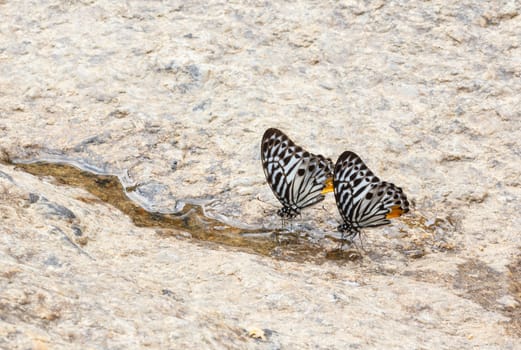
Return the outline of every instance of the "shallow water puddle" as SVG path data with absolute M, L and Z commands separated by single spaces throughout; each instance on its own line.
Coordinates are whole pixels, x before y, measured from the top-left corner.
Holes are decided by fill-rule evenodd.
M 161 236 L 175 236 L 182 232 L 189 233 L 193 239 L 211 242 L 285 260 L 298 261 L 312 261 L 318 263 L 328 260 L 355 260 L 352 252 L 347 252 L 340 254 L 326 254 L 324 247 L 294 234 L 281 234 L 274 238 L 277 232 L 266 232 L 266 230 L 248 230 L 236 228 L 205 216 L 201 206 L 186 204 L 180 213 L 168 214 L 147 211 L 127 197 L 126 193 L 135 190 L 131 187 L 125 189 L 119 180 L 117 176 L 96 174 L 68 164 L 43 162 L 33 163 L 15 163 L 17 168 L 36 176 L 51 176 L 60 184 L 83 188 L 104 202 L 117 208 L 130 217 L 136 226 L 158 228 Z M 87 198 L 76 198 L 86 202 Z M 279 241 L 283 236 L 284 242 Z

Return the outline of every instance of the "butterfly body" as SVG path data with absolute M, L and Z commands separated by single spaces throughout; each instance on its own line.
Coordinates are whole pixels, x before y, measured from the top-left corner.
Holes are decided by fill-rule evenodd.
M 316 155 L 306 151 L 301 147 L 297 145 L 278 129 L 270 128 L 264 133 L 261 144 L 261 157 L 263 168 L 268 184 L 277 198 L 283 206 L 277 213 L 283 219 L 290 219 L 300 214 L 302 209 L 320 202 L 325 198 L 324 194 L 332 190 L 333 162 L 320 155 Z
M 335 197 L 338 209 L 344 221 L 338 228 L 343 236 L 352 237 L 359 235 L 362 228 L 379 226 L 389 224 L 391 219 L 409 211 L 409 203 L 401 188 L 391 183 L 380 180 L 365 164 L 358 155 L 347 150 L 339 157 L 335 166 L 333 180 Z

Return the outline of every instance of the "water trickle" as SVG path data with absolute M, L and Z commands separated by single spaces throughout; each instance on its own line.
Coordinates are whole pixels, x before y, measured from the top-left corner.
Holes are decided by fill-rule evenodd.
M 339 261 L 353 260 L 352 254 L 327 254 L 324 247 L 305 238 L 296 233 L 284 233 L 260 229 L 256 230 L 240 229 L 208 217 L 204 215 L 202 207 L 187 203 L 178 213 L 162 213 L 147 211 L 129 198 L 126 194 L 135 191 L 136 187 L 124 188 L 117 176 L 113 175 L 98 174 L 69 164 L 62 163 L 40 162 L 27 163 L 15 162 L 17 168 L 36 176 L 52 176 L 59 184 L 83 188 L 104 202 L 117 208 L 130 217 L 136 226 L 158 228 L 161 236 L 175 236 L 180 231 L 187 232 L 195 240 L 211 242 L 242 250 L 285 260 L 296 261 L 311 261 L 319 263 L 329 260 Z

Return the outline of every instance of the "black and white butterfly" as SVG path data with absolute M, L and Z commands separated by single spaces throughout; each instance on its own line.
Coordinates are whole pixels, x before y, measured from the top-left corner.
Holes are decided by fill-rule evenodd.
M 362 228 L 379 226 L 389 224 L 391 218 L 398 217 L 409 211 L 409 203 L 401 188 L 391 183 L 382 181 L 372 173 L 357 154 L 346 150 L 338 159 L 335 166 L 333 180 L 336 203 L 344 223 L 337 228 L 342 234 L 343 239 L 345 234 L 349 239 L 359 235 Z
M 320 202 L 325 198 L 324 194 L 332 191 L 333 161 L 320 155 L 309 153 L 289 139 L 284 133 L 277 129 L 271 127 L 263 134 L 261 145 L 261 159 L 266 179 L 273 192 L 283 206 L 277 213 L 283 220 L 293 218 L 298 215 L 302 209 Z

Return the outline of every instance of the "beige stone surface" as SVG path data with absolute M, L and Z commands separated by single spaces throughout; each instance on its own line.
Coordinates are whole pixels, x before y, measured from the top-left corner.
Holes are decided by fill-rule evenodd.
M 379 177 L 403 187 L 413 206 L 410 214 L 389 226 L 365 231 L 363 261 L 292 262 L 188 238 L 163 236 L 157 229 L 135 227 L 130 218 L 79 188 L 61 185 L 51 178 L 29 175 L 11 165 L 0 165 L 0 349 L 132 348 L 377 349 L 519 349 L 521 333 L 521 130 L 521 5 L 516 1 L 300 1 L 296 2 L 86 1 L 16 1 L 0 0 L 0 149 L 14 160 L 72 161 L 90 169 L 118 175 L 125 186 L 137 186 L 132 198 L 149 210 L 170 212 L 188 202 L 204 205 L 207 215 L 235 226 L 274 230 L 281 226 L 275 210 L 280 206 L 265 182 L 260 163 L 259 141 L 265 128 L 278 127 L 306 149 L 335 158 L 347 148 L 359 154 Z M 306 210 L 294 224 L 296 232 L 319 238 L 334 234 L 340 218 L 331 195 L 320 205 Z

